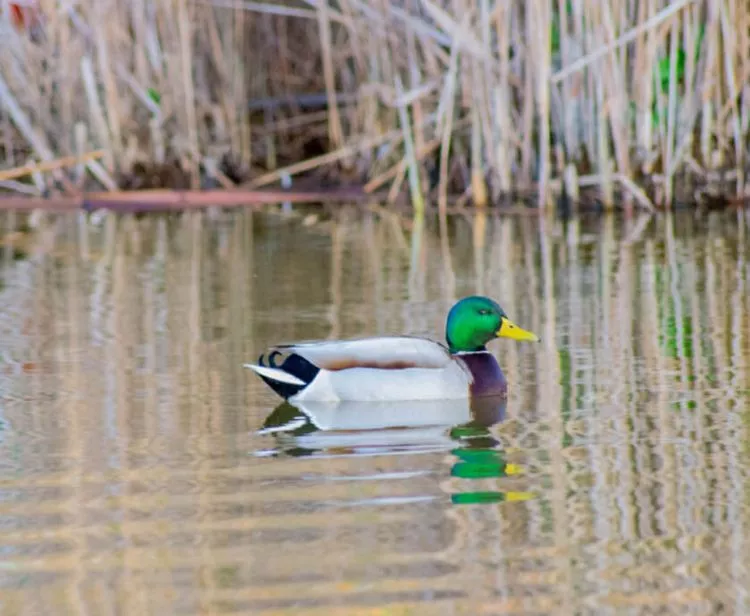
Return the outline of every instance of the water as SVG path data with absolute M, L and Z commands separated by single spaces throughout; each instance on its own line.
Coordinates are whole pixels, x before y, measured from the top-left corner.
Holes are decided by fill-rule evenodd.
M 599 219 L 541 227 L 534 218 L 454 217 L 447 245 L 430 226 L 413 253 L 406 220 L 343 209 L 334 217 L 291 218 L 247 213 L 110 219 L 88 226 L 76 217 L 53 219 L 39 232 L 3 236 L 0 296 L 0 615 L 45 614 L 302 614 L 307 615 L 506 614 L 750 614 L 749 404 L 750 278 L 747 220 L 737 213 L 630 221 Z M 500 340 L 492 345 L 510 382 L 509 400 L 470 412 L 460 405 L 400 405 L 381 413 L 350 406 L 335 414 L 283 405 L 261 381 L 242 367 L 273 342 L 407 332 L 442 339 L 445 314 L 454 298 L 469 293 L 486 293 L 498 299 L 513 320 L 544 338 L 540 346 Z

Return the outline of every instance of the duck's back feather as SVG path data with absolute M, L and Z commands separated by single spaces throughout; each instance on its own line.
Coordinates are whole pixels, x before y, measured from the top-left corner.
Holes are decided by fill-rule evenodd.
M 455 399 L 467 397 L 472 378 L 471 373 L 462 362 L 454 361 L 447 348 L 440 344 L 423 338 L 404 336 L 391 336 L 339 341 L 324 341 L 274 346 L 267 358 L 261 357 L 258 365 L 246 364 L 282 397 L 292 400 L 334 401 L 339 400 L 381 400 Z
M 336 371 L 354 368 L 375 368 L 383 370 L 415 368 L 435 369 L 445 367 L 451 360 L 451 356 L 446 347 L 436 342 L 423 338 L 407 336 L 385 336 L 339 341 L 327 341 L 281 345 L 274 348 L 280 352 L 296 354 L 323 370 Z

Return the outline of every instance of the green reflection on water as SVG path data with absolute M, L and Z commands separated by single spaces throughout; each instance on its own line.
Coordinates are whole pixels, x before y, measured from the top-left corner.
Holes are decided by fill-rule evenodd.
M 484 491 L 479 491 L 475 492 L 465 492 L 451 495 L 451 503 L 457 505 L 482 504 L 494 504 L 502 502 L 517 502 L 529 500 L 535 496 L 529 492 L 506 492 Z

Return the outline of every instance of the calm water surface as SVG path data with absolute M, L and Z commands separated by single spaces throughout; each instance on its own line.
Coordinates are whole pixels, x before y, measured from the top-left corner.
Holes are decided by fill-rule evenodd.
M 345 616 L 427 614 L 750 614 L 750 317 L 749 221 L 738 214 L 625 221 L 603 219 L 542 226 L 535 219 L 458 216 L 451 220 L 447 243 L 430 227 L 415 248 L 404 220 L 343 210 L 333 220 L 248 213 L 105 219 L 98 226 L 73 217 L 55 219 L 33 234 L 3 233 L 0 261 L 0 615 L 292 614 Z M 241 367 L 274 342 L 394 333 L 422 334 L 442 340 L 445 314 L 457 296 L 481 292 L 497 298 L 514 321 L 541 334 L 542 345 L 497 341 L 493 347 L 512 385 L 507 402 L 470 412 L 460 405 L 401 404 L 376 414 L 354 404 L 334 411 L 283 405 L 258 378 Z

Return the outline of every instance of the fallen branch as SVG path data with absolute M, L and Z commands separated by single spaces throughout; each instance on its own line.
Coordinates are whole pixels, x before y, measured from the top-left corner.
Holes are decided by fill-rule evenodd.
M 383 203 L 386 199 L 386 193 L 366 193 L 362 187 L 344 189 L 297 191 L 275 190 L 221 190 L 173 190 L 165 189 L 133 191 L 93 192 L 79 193 L 75 195 L 50 198 L 14 195 L 0 196 L 0 211 L 28 211 L 39 210 L 51 212 L 92 211 L 101 209 L 128 213 L 191 210 L 209 207 L 260 207 L 280 202 L 299 203 Z M 522 204 L 529 201 L 537 193 L 533 190 L 520 191 L 498 196 L 491 208 L 494 214 L 520 214 L 530 216 L 539 216 L 543 210 L 523 205 L 501 205 L 505 203 Z M 638 203 L 648 212 L 657 211 L 646 195 L 632 183 L 625 181 L 625 188 L 630 190 Z M 739 195 L 726 197 L 725 202 L 728 207 L 743 208 L 750 206 L 750 196 Z M 402 191 L 395 200 L 408 208 L 408 192 Z M 451 196 L 448 202 L 460 204 L 466 196 Z M 466 213 L 462 206 L 449 208 L 448 213 Z M 580 210 L 584 203 L 579 203 Z M 437 208 L 428 206 L 430 210 Z
M 98 150 L 78 156 L 68 156 L 36 164 L 28 164 L 15 168 L 4 170 L 0 170 L 0 182 L 22 177 L 37 172 L 41 173 L 90 162 L 104 156 L 106 150 Z
M 639 187 L 629 178 L 622 174 L 615 174 L 614 178 L 632 195 L 636 202 L 646 210 L 652 213 L 656 211 L 656 208 L 645 192 Z
M 100 192 L 87 192 L 72 196 L 51 199 L 15 196 L 0 197 L 0 210 L 44 210 L 54 212 L 63 212 L 80 210 L 91 211 L 106 209 L 121 212 L 177 211 L 207 207 L 258 206 L 281 202 L 302 203 L 329 202 L 351 202 L 378 199 L 378 195 L 366 195 L 361 189 L 308 191 L 300 192 L 276 190 L 159 190 Z

